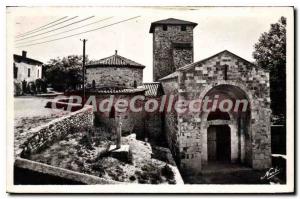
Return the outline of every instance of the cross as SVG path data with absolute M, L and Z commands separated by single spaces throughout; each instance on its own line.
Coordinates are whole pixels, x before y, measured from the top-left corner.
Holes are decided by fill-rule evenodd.
M 117 133 L 117 138 L 116 147 L 117 149 L 121 148 L 121 144 L 122 130 L 122 119 L 121 115 L 118 116 Z

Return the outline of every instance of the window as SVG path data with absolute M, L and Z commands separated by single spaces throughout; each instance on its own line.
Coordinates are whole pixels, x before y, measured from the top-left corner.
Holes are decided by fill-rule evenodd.
M 167 25 L 163 25 L 163 30 L 166 31 L 167 31 Z
M 181 27 L 181 31 L 186 31 L 186 25 L 182 25 Z
M 37 78 L 39 78 L 39 68 L 37 71 Z
M 224 80 L 228 80 L 227 71 L 228 73 L 228 65 L 224 65 Z
M 30 77 L 30 72 L 31 72 L 29 68 L 28 70 L 28 77 Z
M 16 79 L 18 76 L 18 66 L 17 68 L 14 62 L 14 78 Z
M 92 88 L 95 89 L 96 85 L 95 80 L 93 80 L 92 83 Z

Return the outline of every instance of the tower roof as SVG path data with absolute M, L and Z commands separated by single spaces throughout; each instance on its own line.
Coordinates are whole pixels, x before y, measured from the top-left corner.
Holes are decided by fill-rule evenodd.
M 156 21 L 157 22 L 152 22 L 150 27 L 150 31 L 148 32 L 153 33 L 154 29 L 155 26 L 158 25 L 188 25 L 193 26 L 193 28 L 199 24 L 196 23 L 183 20 L 181 20 L 173 18 L 168 18 L 168 19 Z
M 126 58 L 121 56 L 117 54 L 117 50 L 114 55 L 108 57 L 95 61 L 93 61 L 87 64 L 86 66 L 87 68 L 102 67 L 109 66 L 126 67 L 143 68 L 145 68 L 145 66 L 143 65 Z

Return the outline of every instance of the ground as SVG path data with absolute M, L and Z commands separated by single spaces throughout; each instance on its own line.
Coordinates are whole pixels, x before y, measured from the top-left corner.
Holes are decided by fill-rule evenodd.
M 41 125 L 49 122 L 55 118 L 61 117 L 63 115 L 69 114 L 69 112 L 55 109 L 50 109 L 44 107 L 47 101 L 52 100 L 49 98 L 27 97 L 14 97 L 14 132 L 15 138 L 14 142 L 15 152 L 19 149 L 20 144 L 26 140 L 31 136 L 30 130 Z
M 174 162 L 171 160 L 167 161 L 155 150 L 146 142 L 140 141 L 135 139 L 135 134 L 132 134 L 126 137 L 122 137 L 122 144 L 129 144 L 132 155 L 132 159 L 127 162 L 124 162 L 109 156 L 108 149 L 109 145 L 113 144 L 112 139 L 114 139 L 111 135 L 100 128 L 98 128 L 93 130 L 92 136 L 86 136 L 88 132 L 78 132 L 74 134 L 70 134 L 63 140 L 54 144 L 49 148 L 42 152 L 31 156 L 30 159 L 35 161 L 79 172 L 97 176 L 106 179 L 121 182 L 156 184 L 167 183 L 172 184 L 176 183 L 172 169 L 170 172 L 171 164 L 167 164 L 166 162 Z M 153 154 L 153 151 L 157 153 Z
M 210 164 L 203 167 L 201 174 L 195 175 L 183 175 L 183 178 L 186 184 L 269 184 L 269 182 L 260 178 L 265 175 L 265 171 L 260 171 L 247 167 L 236 164 L 225 164 L 220 163 L 218 164 Z

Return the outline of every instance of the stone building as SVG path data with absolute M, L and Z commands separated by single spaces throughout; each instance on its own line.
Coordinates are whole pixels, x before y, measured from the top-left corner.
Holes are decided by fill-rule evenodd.
M 150 31 L 153 35 L 153 80 L 157 82 L 160 78 L 164 77 L 173 72 L 180 67 L 188 64 L 193 63 L 193 29 L 198 24 L 191 22 L 171 18 L 168 19 L 154 22 L 151 24 Z
M 144 111 L 136 112 L 133 111 L 128 108 L 123 112 L 118 112 L 115 108 L 115 102 L 120 99 L 129 102 L 136 96 L 145 96 L 147 99 L 161 96 L 161 87 L 159 83 L 143 84 L 143 69 L 146 67 L 142 65 L 124 57 L 118 55 L 116 50 L 114 55 L 87 64 L 86 70 L 87 84 L 87 90 L 86 92 L 87 96 L 95 96 L 97 100 L 97 108 L 101 102 L 108 99 L 112 96 L 114 97 L 111 109 L 103 111 L 95 111 L 95 116 L 97 121 L 97 125 L 104 127 L 110 130 L 114 131 L 117 126 L 120 119 L 122 120 L 122 131 L 123 135 L 129 134 L 134 132 L 137 136 L 138 139 L 148 139 L 155 140 L 161 132 L 161 117 L 154 113 L 149 117 Z M 135 107 L 140 107 L 144 105 L 144 100 L 136 100 Z
M 27 57 L 27 53 L 26 51 L 22 51 L 22 55 L 18 55 L 14 54 L 13 57 L 14 61 L 13 66 L 14 64 L 14 80 L 18 82 L 24 81 L 25 80 L 27 82 L 33 82 L 37 79 L 43 78 L 42 77 L 42 65 L 43 63 L 37 60 Z
M 115 54 L 109 57 L 98 60 L 87 64 L 86 67 L 86 72 L 87 84 L 92 87 L 102 88 L 107 87 L 114 87 L 121 88 L 119 87 L 128 88 L 135 88 L 142 85 L 143 77 L 143 72 L 144 66 L 131 60 L 121 56 L 117 54 L 117 51 L 115 51 Z
M 168 19 L 152 23 L 150 29 L 150 33 L 153 33 L 153 55 L 154 81 L 159 77 L 162 85 L 164 94 L 169 95 L 174 95 L 179 100 L 183 100 L 190 101 L 198 99 L 202 100 L 207 96 L 213 98 L 219 95 L 219 99 L 232 101 L 243 100 L 249 103 L 245 111 L 235 111 L 231 109 L 226 112 L 223 112 L 217 109 L 210 112 L 202 111 L 179 114 L 174 110 L 164 113 L 164 131 L 170 148 L 182 171 L 200 172 L 205 165 L 210 164 L 238 163 L 247 165 L 257 169 L 269 168 L 271 164 L 270 107 L 269 80 L 269 73 L 261 69 L 257 66 L 234 54 L 226 50 L 221 52 L 206 59 L 193 63 L 193 29 L 197 24 L 190 22 L 174 19 Z M 178 45 L 185 48 L 177 49 Z

